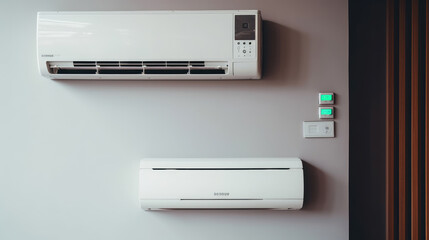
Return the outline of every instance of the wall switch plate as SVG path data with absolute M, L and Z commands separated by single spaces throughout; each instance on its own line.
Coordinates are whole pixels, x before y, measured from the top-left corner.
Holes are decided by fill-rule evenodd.
M 319 119 L 333 119 L 335 115 L 335 108 L 333 107 L 319 107 L 318 110 Z
M 333 105 L 335 101 L 334 97 L 334 93 L 330 92 L 332 93 L 319 93 L 319 105 Z
M 330 138 L 334 137 L 334 131 L 335 133 L 334 125 L 334 121 L 304 121 L 303 124 L 303 137 L 308 138 Z

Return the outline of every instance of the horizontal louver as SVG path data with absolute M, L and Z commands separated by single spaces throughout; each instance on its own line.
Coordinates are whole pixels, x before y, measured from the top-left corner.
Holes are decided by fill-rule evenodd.
M 190 74 L 214 74 L 219 75 L 228 73 L 228 62 L 212 61 L 72 61 L 59 61 L 57 62 L 48 62 L 48 69 L 51 74 L 107 74 L 111 75 L 120 74 L 154 75 L 173 74 L 183 75 Z

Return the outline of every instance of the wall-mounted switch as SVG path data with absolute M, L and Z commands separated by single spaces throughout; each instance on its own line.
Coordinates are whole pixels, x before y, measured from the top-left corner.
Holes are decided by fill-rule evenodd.
M 319 138 L 334 137 L 335 130 L 334 127 L 334 121 L 304 121 L 303 124 L 303 136 L 306 138 Z
M 334 104 L 335 99 L 334 98 L 334 93 L 319 93 L 319 105 L 330 105 Z
M 318 110 L 319 119 L 333 119 L 334 117 L 335 112 L 335 108 L 333 107 L 319 107 Z

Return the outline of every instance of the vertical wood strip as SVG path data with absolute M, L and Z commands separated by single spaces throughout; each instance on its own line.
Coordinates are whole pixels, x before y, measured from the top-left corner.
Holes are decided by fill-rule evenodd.
M 386 168 L 386 240 L 395 240 L 395 175 L 395 101 L 395 50 L 394 46 L 395 42 L 395 0 L 387 0 L 386 25 L 386 102 Z
M 420 136 L 421 128 L 420 130 L 419 97 L 419 0 L 412 0 L 411 11 L 411 239 L 421 239 L 420 232 L 421 206 L 420 193 L 421 195 L 420 174 Z
M 426 54 L 425 61 L 426 59 L 425 80 L 426 87 L 425 94 L 425 102 L 426 108 L 425 119 L 426 117 L 425 126 L 426 131 L 425 136 L 425 164 L 426 168 L 425 175 L 425 200 L 426 198 L 425 204 L 426 210 L 425 223 L 426 221 L 425 232 L 426 238 L 424 239 L 429 239 L 429 196 L 428 192 L 429 188 L 429 152 L 428 154 L 429 148 L 429 92 L 429 72 L 428 74 L 429 68 L 429 0 L 426 0 L 426 28 L 425 26 L 426 32 Z
M 408 188 L 406 179 L 407 175 L 407 163 L 406 165 L 407 157 L 407 138 L 407 131 L 406 116 L 407 112 L 406 75 L 406 13 L 406 0 L 399 0 L 399 60 L 399 84 L 398 93 L 399 97 L 398 102 L 399 106 L 398 111 L 398 127 L 399 125 L 398 134 L 398 182 L 398 228 L 399 226 L 398 237 L 399 240 L 407 240 L 408 229 L 407 228 L 407 202 Z

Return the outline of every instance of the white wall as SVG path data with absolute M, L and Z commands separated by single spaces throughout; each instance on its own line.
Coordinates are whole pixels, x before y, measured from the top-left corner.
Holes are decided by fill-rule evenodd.
M 168 239 L 188 240 L 207 239 L 298 239 L 341 240 L 348 239 L 348 8 L 346 0 L 295 0 L 211 1 L 207 0 L 93 1 L 77 0 L 69 1 L 49 0 L 33 1 L 0 1 L 1 57 L 0 108 L 0 240 L 145 239 L 161 240 Z M 156 9 L 260 9 L 265 22 L 265 77 L 259 81 L 236 81 L 128 82 L 54 81 L 43 78 L 38 74 L 36 58 L 36 12 L 51 10 L 152 10 Z M 306 161 L 306 202 L 303 210 L 294 212 L 276 211 L 195 211 L 149 212 L 140 210 L 138 199 L 138 160 L 143 157 L 200 157 L 266 157 L 297 156 Z M 336 139 L 302 139 L 301 121 L 317 119 L 317 94 L 319 90 L 333 90 L 337 95 Z

